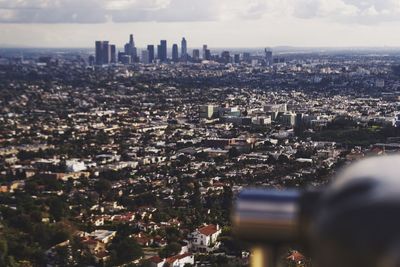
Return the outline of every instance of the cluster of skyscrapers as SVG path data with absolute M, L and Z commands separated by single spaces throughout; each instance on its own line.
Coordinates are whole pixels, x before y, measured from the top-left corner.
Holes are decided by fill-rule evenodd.
M 148 45 L 147 48 L 141 51 L 141 56 L 139 57 L 137 48 L 135 44 L 133 35 L 131 33 L 129 40 L 130 41 L 124 45 L 124 50 L 117 53 L 115 45 L 109 43 L 109 41 L 95 41 L 95 58 L 91 57 L 91 62 L 97 65 L 103 65 L 115 63 L 119 62 L 125 64 L 129 64 L 139 62 L 146 64 L 152 63 L 156 61 L 163 62 L 169 61 L 167 49 L 167 40 L 161 40 L 159 45 L 157 45 L 157 51 L 154 45 Z M 174 62 L 187 61 L 189 58 L 187 51 L 187 42 L 185 38 L 182 38 L 181 45 L 181 52 L 179 56 L 179 49 L 177 44 L 173 44 L 172 49 L 172 56 L 171 60 Z
M 224 51 L 219 55 L 212 55 L 210 50 L 207 45 L 203 45 L 202 50 L 193 48 L 192 55 L 189 55 L 187 47 L 187 40 L 183 37 L 181 41 L 181 49 L 179 55 L 179 48 L 177 43 L 172 45 L 171 57 L 168 57 L 167 41 L 162 39 L 156 48 L 154 45 L 147 45 L 147 48 L 141 51 L 141 54 L 139 58 L 137 47 L 135 45 L 133 34 L 131 34 L 128 43 L 125 44 L 123 51 L 116 52 L 116 46 L 108 43 L 110 41 L 95 41 L 95 47 L 96 49 L 95 58 L 91 57 L 91 63 L 98 65 L 103 65 L 115 63 L 130 64 L 140 62 L 144 64 L 148 64 L 157 62 L 161 63 L 170 62 L 198 62 L 201 60 L 211 60 L 222 63 L 239 63 L 241 60 L 245 62 L 252 63 L 252 58 L 250 53 L 243 53 L 242 58 L 237 54 L 231 55 L 229 51 Z M 272 51 L 265 49 L 265 57 L 262 64 L 271 65 L 275 62 L 272 56 Z
M 101 65 L 113 63 L 117 63 L 116 60 L 116 46 L 111 44 L 110 45 L 108 41 L 96 41 L 95 44 L 96 53 L 95 60 L 96 65 Z

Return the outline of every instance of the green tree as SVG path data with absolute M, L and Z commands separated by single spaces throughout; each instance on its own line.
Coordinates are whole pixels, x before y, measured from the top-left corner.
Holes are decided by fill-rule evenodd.
M 49 203 L 50 213 L 53 218 L 57 221 L 59 221 L 64 217 L 66 216 L 68 208 L 66 202 L 59 198 L 60 197 L 55 197 L 51 199 L 50 199 Z
M 180 252 L 181 248 L 181 246 L 179 243 L 173 242 L 164 247 L 163 249 L 159 251 L 159 256 L 162 258 L 167 258 L 176 255 Z
M 111 185 L 110 181 L 107 180 L 102 178 L 103 179 L 100 179 L 96 182 L 95 187 L 96 192 L 100 194 L 99 195 L 103 197 L 105 195 L 111 190 Z
M 111 260 L 113 264 L 121 264 L 129 262 L 138 259 L 144 255 L 143 251 L 141 247 L 136 241 L 131 238 L 126 237 L 121 239 L 117 238 L 116 237 L 116 242 L 111 245 L 112 253 L 112 255 L 114 255 Z

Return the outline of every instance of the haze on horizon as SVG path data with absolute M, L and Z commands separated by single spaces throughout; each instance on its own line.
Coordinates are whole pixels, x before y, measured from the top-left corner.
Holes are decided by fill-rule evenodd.
M 17 0 L 0 0 L 0 47 L 92 47 L 95 40 L 109 40 L 119 46 L 126 42 L 129 34 L 133 33 L 138 47 L 158 43 L 160 39 L 167 39 L 169 47 L 172 43 L 179 43 L 183 36 L 187 38 L 189 47 L 198 47 L 205 43 L 212 47 L 244 47 L 287 46 L 322 47 L 400 47 L 400 0 L 226 0 Z

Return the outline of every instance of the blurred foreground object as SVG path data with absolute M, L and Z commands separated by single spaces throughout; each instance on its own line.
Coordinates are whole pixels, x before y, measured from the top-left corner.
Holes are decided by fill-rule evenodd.
M 254 189 L 245 190 L 239 194 L 235 207 L 233 218 L 234 228 L 238 238 L 249 243 L 255 247 L 252 254 L 252 266 L 277 266 L 277 253 L 282 246 L 296 246 L 301 247 L 312 256 L 313 266 L 326 267 L 354 267 L 358 266 L 369 267 L 381 266 L 386 267 L 400 266 L 400 173 L 397 168 L 400 164 L 400 156 L 385 157 L 372 158 L 361 161 L 342 171 L 329 187 L 319 192 L 281 191 Z

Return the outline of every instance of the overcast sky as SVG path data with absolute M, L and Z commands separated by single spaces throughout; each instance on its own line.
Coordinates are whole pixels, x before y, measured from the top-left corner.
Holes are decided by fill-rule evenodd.
M 109 40 L 121 47 L 127 40 L 130 33 L 134 34 L 137 46 L 142 47 L 150 43 L 157 43 L 161 39 L 167 39 L 169 43 L 179 42 L 183 35 L 187 38 L 189 47 L 199 46 L 206 42 L 210 47 L 231 47 L 298 46 L 393 46 L 400 47 L 400 0 L 0 0 L 0 46 L 65 47 L 92 47 L 95 40 Z

